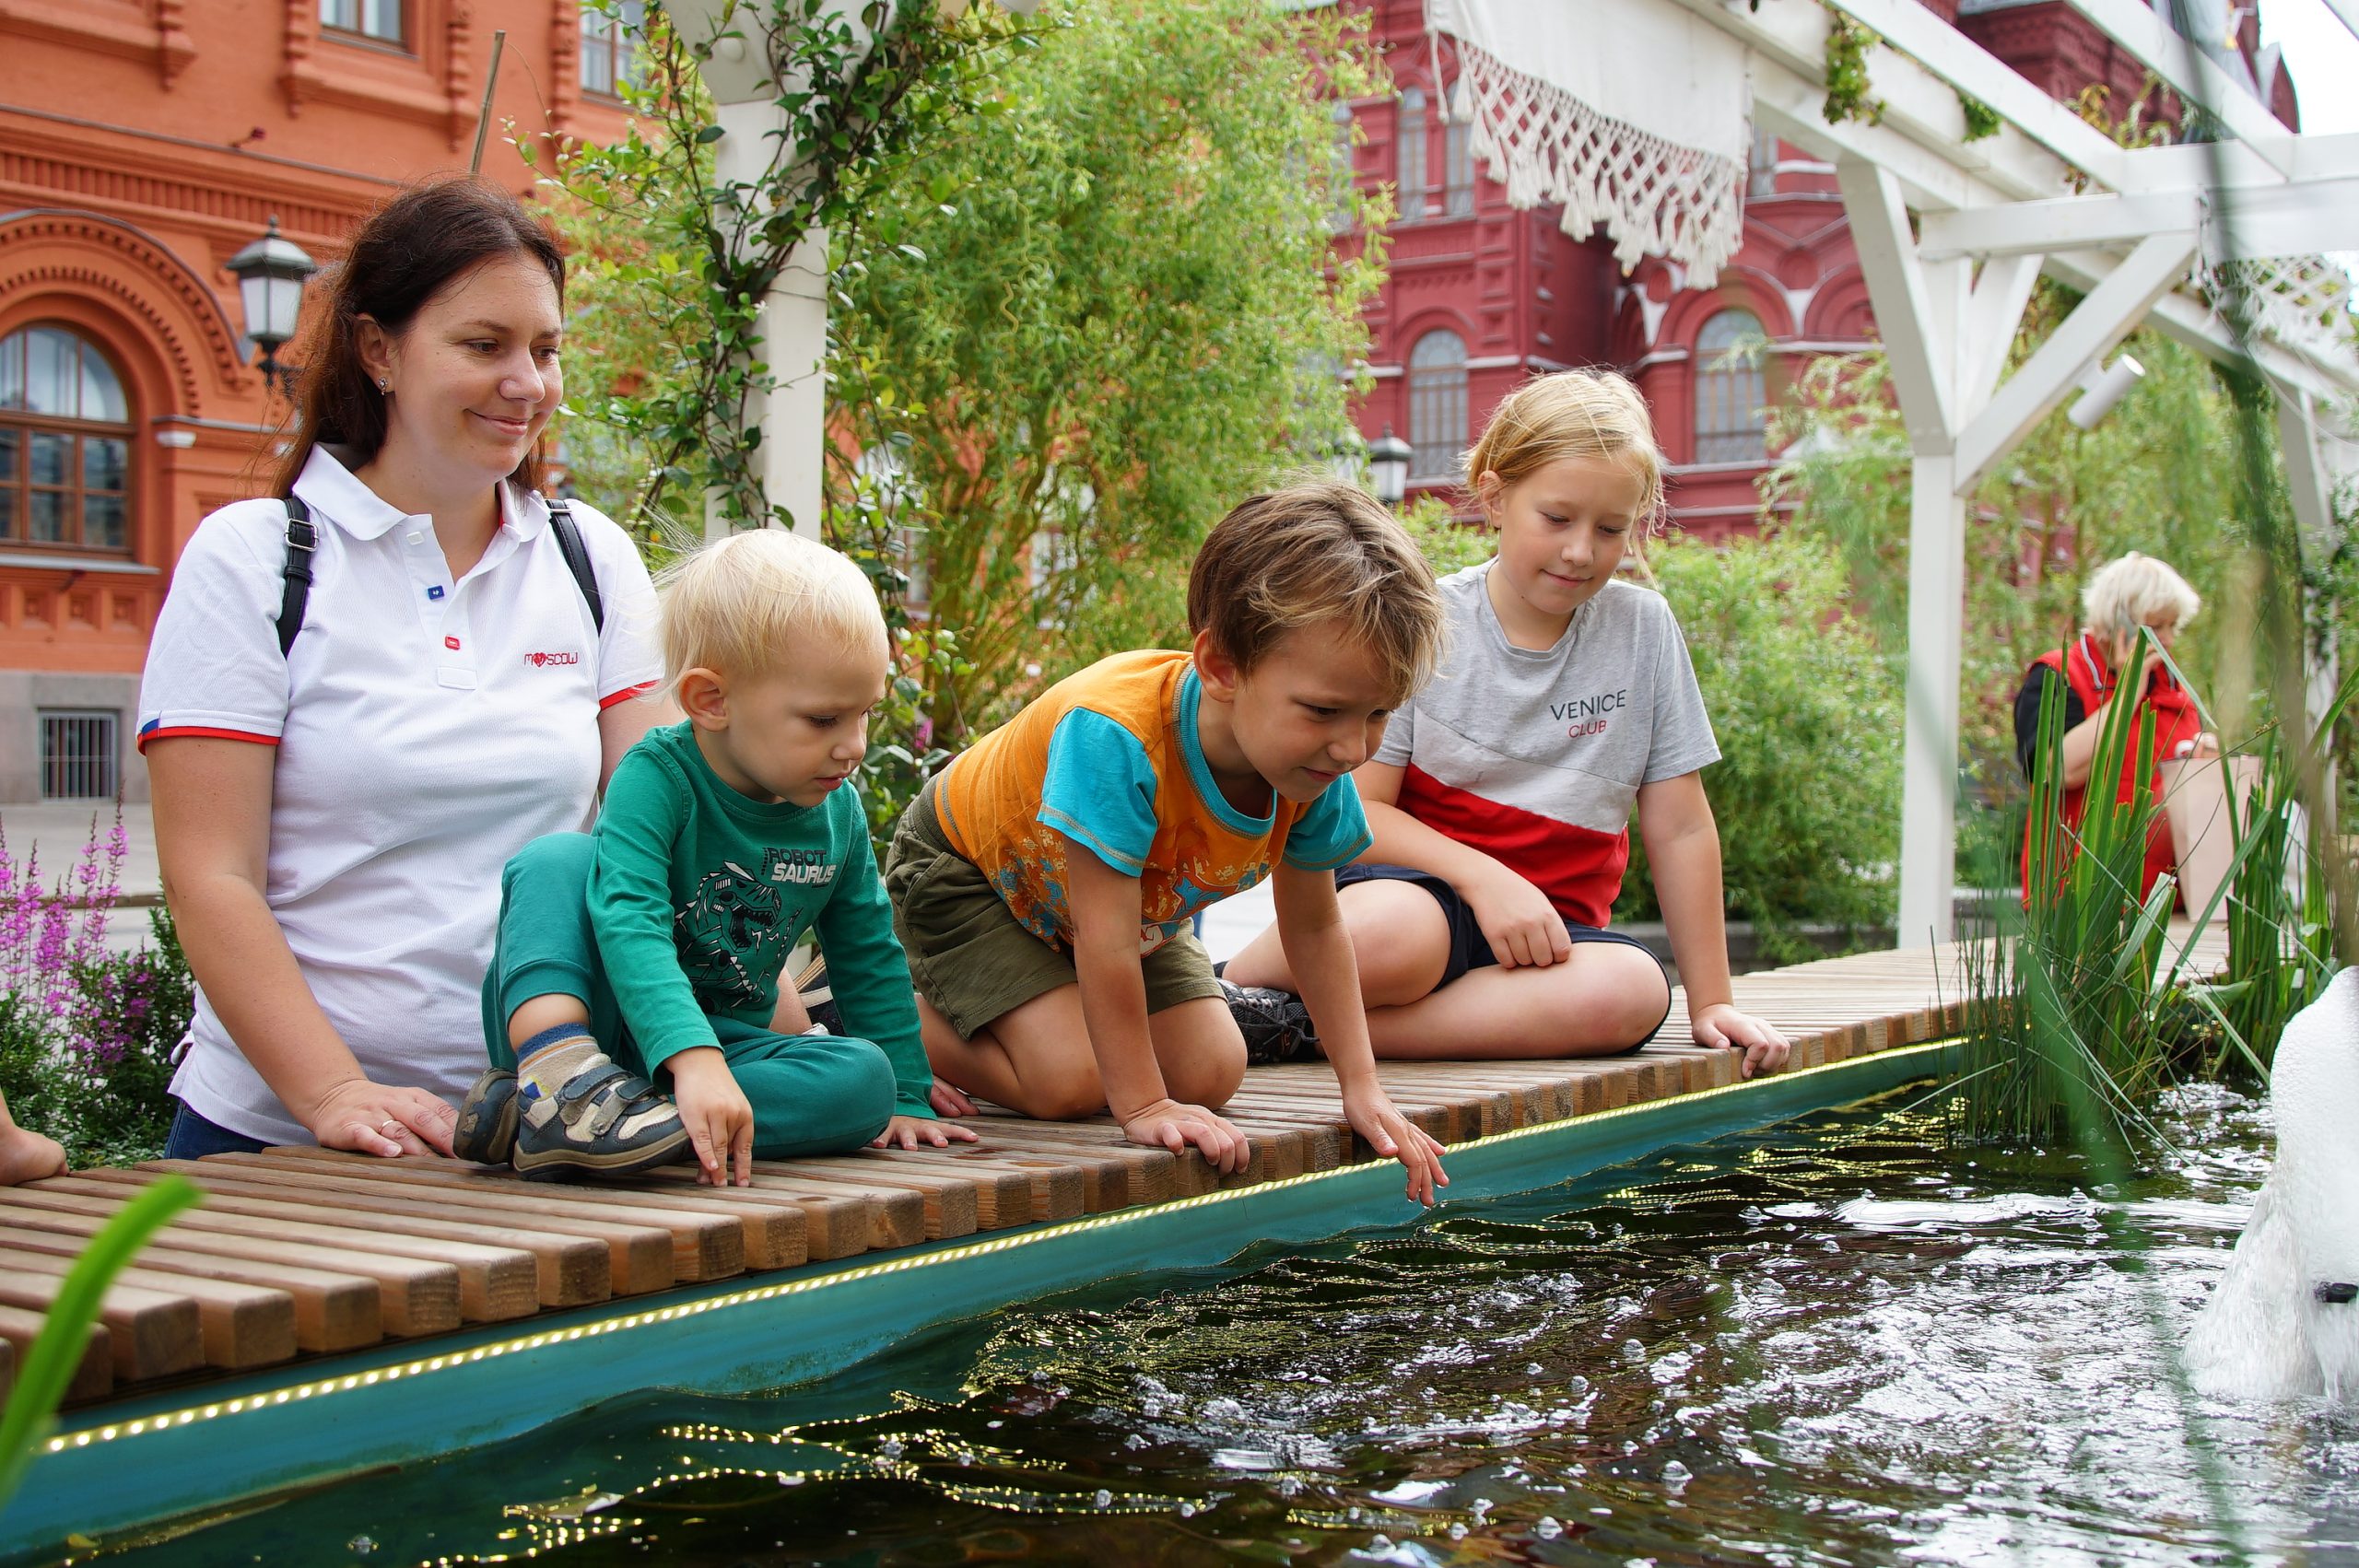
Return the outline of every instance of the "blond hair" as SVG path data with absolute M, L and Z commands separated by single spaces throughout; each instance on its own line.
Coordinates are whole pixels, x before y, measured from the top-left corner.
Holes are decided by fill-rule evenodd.
M 2083 603 L 2089 627 L 2113 638 L 2129 638 L 2156 612 L 2170 611 L 2175 626 L 2183 628 L 2201 608 L 2201 596 L 2174 568 L 2158 559 L 2132 550 L 2105 566 L 2093 576 L 2083 590 Z
M 854 652 L 873 646 L 884 656 L 886 626 L 873 587 L 860 567 L 839 553 L 793 532 L 768 528 L 732 533 L 674 560 L 659 575 L 666 679 L 675 687 L 685 672 L 700 667 L 726 675 L 753 676 L 777 673 L 787 661 L 790 647 Z
M 1530 380 L 1500 402 L 1464 462 L 1468 487 L 1476 488 L 1485 472 L 1496 474 L 1503 486 L 1511 486 L 1551 462 L 1570 457 L 1628 462 L 1643 488 L 1637 518 L 1641 531 L 1650 530 L 1661 512 L 1663 462 L 1646 403 L 1634 383 L 1616 371 L 1591 368 L 1555 372 Z
M 1430 568 L 1391 511 L 1352 485 L 1323 480 L 1301 482 L 1248 498 L 1234 509 L 1209 532 L 1191 567 L 1187 599 L 1190 631 L 1203 635 L 1242 671 L 1250 671 L 1287 632 L 1308 625 L 1341 620 L 1346 637 L 1374 651 L 1387 678 L 1392 707 L 1407 699 L 1428 680 L 1442 651 L 1445 623 L 1443 607 Z

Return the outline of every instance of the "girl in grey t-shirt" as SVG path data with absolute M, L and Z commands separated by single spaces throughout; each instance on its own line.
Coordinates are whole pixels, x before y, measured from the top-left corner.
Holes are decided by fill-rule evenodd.
M 1783 1067 L 1790 1046 L 1775 1027 L 1733 1007 L 1724 930 L 1719 839 L 1699 770 L 1719 757 L 1678 625 L 1660 593 L 1614 579 L 1632 533 L 1661 509 L 1661 459 L 1642 399 L 1619 374 L 1582 369 L 1536 379 L 1503 401 L 1467 462 L 1475 497 L 1500 537 L 1496 559 L 1442 580 L 1453 641 L 1442 672 L 1391 720 L 1380 747 L 1355 777 L 1375 840 L 1365 860 L 1337 873 L 1378 1055 L 1397 1058 L 1545 1058 L 1609 1055 L 1637 1048 L 1656 1033 L 1670 1011 L 1668 977 L 1644 946 L 1605 928 L 1628 860 L 1627 822 L 1635 806 L 1698 1044 L 1743 1051 L 1745 1076 Z M 1247 1036 L 1284 1049 L 1309 1040 L 1275 932 L 1263 932 L 1225 968 Z

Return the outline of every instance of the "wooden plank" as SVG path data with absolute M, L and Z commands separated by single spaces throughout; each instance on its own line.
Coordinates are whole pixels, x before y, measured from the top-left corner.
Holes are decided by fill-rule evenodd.
M 339 1352 L 372 1344 L 383 1338 L 378 1286 L 371 1279 L 283 1264 L 262 1264 L 164 1246 L 149 1246 L 139 1254 L 139 1267 L 170 1275 L 263 1286 L 286 1294 L 291 1303 L 294 1349 L 313 1353 Z M 85 1245 L 84 1232 L 14 1222 L 20 1216 L 9 1214 L 0 1235 L 11 1246 L 65 1256 L 75 1255 Z M 34 1212 L 35 1219 L 73 1222 L 74 1217 Z
M 225 1199 L 222 1203 L 187 1211 L 176 1221 L 176 1225 L 263 1240 L 289 1240 L 351 1251 L 387 1253 L 451 1265 L 457 1269 L 462 1317 L 473 1321 L 507 1321 L 532 1315 L 540 1304 L 536 1284 L 540 1261 L 529 1250 L 433 1235 L 382 1231 L 353 1223 L 317 1223 L 290 1215 L 264 1218 L 251 1213 L 227 1211 L 227 1205 L 252 1200 Z M 154 1172 L 94 1170 L 86 1176 L 54 1178 L 19 1189 L 106 1200 L 117 1207 L 123 1199 L 121 1188 L 161 1178 Z M 605 1290 L 604 1258 L 601 1251 L 586 1244 L 598 1291 Z
M 393 1258 L 351 1248 L 317 1246 L 282 1238 L 167 1225 L 156 1239 L 181 1251 L 352 1276 L 372 1281 L 379 1293 L 379 1315 L 382 1334 L 404 1338 L 449 1331 L 462 1324 L 460 1280 L 455 1266 L 410 1258 Z M 122 1204 L 116 1195 L 91 1196 L 21 1188 L 7 1191 L 0 1209 L 12 1223 L 91 1235 Z
M 113 1387 L 113 1357 L 111 1334 L 103 1323 L 91 1324 L 82 1355 L 68 1383 L 64 1402 L 77 1403 L 106 1397 Z M 45 1320 L 40 1313 L 0 1305 L 0 1342 L 6 1343 L 18 1363 L 28 1354 Z
M 851 1256 L 868 1249 L 906 1246 L 925 1239 L 923 1202 L 921 1194 L 849 1187 L 815 1177 L 796 1180 L 790 1164 L 786 1176 L 756 1170 L 751 1188 L 713 1188 L 700 1184 L 694 1167 L 667 1165 L 637 1177 L 646 1189 L 678 1190 L 702 1194 L 725 1190 L 738 1199 L 768 1198 L 793 1202 L 804 1210 L 808 1226 L 806 1236 L 811 1259 L 823 1260 Z
M 225 1370 L 241 1370 L 289 1361 L 297 1354 L 294 1301 L 286 1291 L 208 1278 L 169 1273 L 135 1263 L 120 1270 L 115 1278 L 122 1284 L 194 1301 L 199 1313 L 204 1364 Z M 55 1234 L 0 1227 L 0 1267 L 23 1270 L 61 1279 L 73 1267 L 76 1249 Z
M 468 1315 L 500 1310 L 497 1281 L 521 1261 L 526 1272 L 510 1287 L 521 1286 L 523 1302 L 511 1316 L 528 1316 L 534 1308 L 599 1304 L 612 1297 L 608 1247 L 601 1241 L 501 1221 L 382 1212 L 320 1199 L 286 1196 L 255 1197 L 229 1190 L 235 1178 L 216 1182 L 211 1172 L 194 1161 L 157 1161 L 123 1172 L 92 1172 L 100 1180 L 153 1180 L 176 1173 L 197 1179 L 208 1188 L 207 1212 L 223 1217 L 238 1216 L 284 1224 L 329 1227 L 369 1235 L 369 1246 L 458 1263 L 462 1271 L 462 1306 Z M 470 1305 L 467 1293 L 471 1266 L 483 1282 L 476 1305 Z
M 110 1331 L 115 1376 L 124 1381 L 136 1382 L 193 1370 L 205 1363 L 200 1309 L 192 1298 L 117 1283 L 101 1299 L 100 1318 Z M 0 1305 L 45 1314 L 60 1292 L 62 1278 L 26 1266 L 29 1256 L 0 1251 Z
M 726 1235 L 725 1266 L 705 1272 L 712 1259 L 698 1246 L 698 1238 L 668 1226 L 625 1220 L 554 1199 L 535 1210 L 522 1198 L 469 1191 L 463 1187 L 435 1188 L 405 1179 L 398 1171 L 386 1182 L 307 1161 L 275 1161 L 264 1155 L 228 1154 L 207 1158 L 200 1173 L 208 1189 L 253 1198 L 274 1198 L 316 1203 L 327 1209 L 514 1224 L 525 1232 L 591 1237 L 607 1249 L 611 1291 L 618 1296 L 667 1288 L 675 1281 L 723 1277 L 742 1270 L 742 1242 L 735 1224 L 698 1218 L 692 1223 Z
M 972 1150 L 1023 1168 L 1039 1162 L 1073 1170 L 1081 1179 L 1084 1212 L 1095 1214 L 1129 1207 L 1130 1165 L 1114 1149 L 1092 1150 L 1079 1146 L 1058 1149 L 1046 1149 L 1011 1141 L 987 1125 L 975 1127 L 979 1142 L 958 1147 L 957 1153 Z
M 1079 1155 L 1065 1157 L 992 1149 L 980 1143 L 958 1143 L 940 1149 L 928 1145 L 913 1150 L 866 1151 L 858 1157 L 905 1163 L 915 1160 L 955 1172 L 990 1173 L 994 1178 L 1011 1173 L 1027 1182 L 1035 1222 L 1061 1222 L 1100 1210 L 1089 1209 L 1089 1199 L 1100 1171 L 1097 1163 Z
M 995 1111 L 968 1121 L 988 1142 L 1015 1149 L 1055 1154 L 1068 1153 L 1119 1161 L 1124 1173 L 1126 1206 L 1163 1202 L 1181 1194 L 1179 1161 L 1168 1151 L 1132 1144 L 1111 1122 L 1043 1123 Z
M 1028 1223 L 1032 1213 L 1029 1182 L 1012 1172 L 983 1177 L 928 1171 L 917 1166 L 873 1170 L 868 1162 L 849 1159 L 799 1158 L 790 1162 L 756 1162 L 756 1168 L 768 1174 L 831 1180 L 856 1190 L 900 1190 L 919 1193 L 924 1207 L 926 1239 L 942 1239 Z
M 529 1180 L 500 1167 L 478 1166 L 429 1155 L 388 1159 L 311 1147 L 287 1147 L 251 1156 L 208 1156 L 211 1161 L 305 1162 L 365 1179 L 377 1179 L 419 1189 L 497 1192 L 534 1203 L 556 1201 L 620 1221 L 644 1220 L 654 1224 L 670 1224 L 680 1216 L 725 1216 L 739 1226 L 743 1267 L 757 1270 L 796 1266 L 809 1259 L 804 1216 L 800 1207 L 767 1198 L 734 1200 L 745 1189 L 710 1188 L 659 1194 L 608 1184 L 567 1186 Z

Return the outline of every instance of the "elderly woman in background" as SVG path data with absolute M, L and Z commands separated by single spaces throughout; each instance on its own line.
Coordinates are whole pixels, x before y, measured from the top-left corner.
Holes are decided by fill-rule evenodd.
M 2201 610 L 2201 597 L 2178 573 L 2158 559 L 2133 551 L 2106 565 L 2090 579 L 2083 592 L 2084 626 L 2073 641 L 2034 661 L 2016 696 L 2013 709 L 2017 760 L 2028 781 L 2047 764 L 2038 745 L 2040 710 L 2050 691 L 2062 705 L 2063 728 L 2060 813 L 2068 829 L 2079 829 L 2099 741 L 2114 702 L 2126 696 L 2154 733 L 2151 759 L 2141 778 L 2140 751 L 2134 743 L 2124 759 L 2118 799 L 2127 802 L 2142 787 L 2155 801 L 2139 896 L 2175 869 L 2176 854 L 2163 802 L 2162 760 L 2219 755 L 2216 737 L 2203 731 L 2194 695 L 2169 670 L 2162 654 Z M 2027 899 L 2035 825 L 2026 820 L 2023 869 Z M 2146 645 L 2142 634 L 2150 629 L 2158 647 Z

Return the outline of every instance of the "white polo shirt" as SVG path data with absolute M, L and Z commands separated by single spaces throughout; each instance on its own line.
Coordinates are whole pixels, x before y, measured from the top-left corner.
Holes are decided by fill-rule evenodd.
M 285 510 L 276 499 L 242 501 L 205 517 L 179 560 L 152 638 L 140 695 L 140 747 L 174 735 L 235 738 L 276 747 L 266 898 L 312 993 L 372 1081 L 422 1088 L 455 1104 L 485 1064 L 478 995 L 491 955 L 504 861 L 534 837 L 591 825 L 600 770 L 599 711 L 660 684 L 656 608 L 649 576 L 630 539 L 603 514 L 573 505 L 605 605 L 602 635 L 564 561 L 543 500 L 500 486 L 502 520 L 480 562 L 454 583 L 429 517 L 402 515 L 323 448 L 315 449 L 294 489 L 310 509 L 319 541 L 302 631 L 283 659 L 276 634 L 287 554 Z M 197 1114 L 241 1134 L 288 1143 L 311 1141 L 229 1038 L 200 990 L 187 1053 L 171 1088 Z

